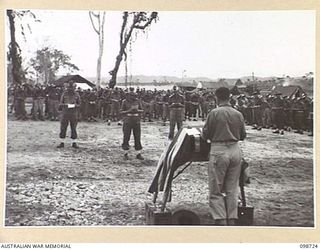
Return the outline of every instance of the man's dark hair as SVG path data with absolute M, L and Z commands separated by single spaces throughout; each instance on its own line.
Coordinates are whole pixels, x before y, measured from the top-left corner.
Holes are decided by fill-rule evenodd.
M 215 94 L 218 99 L 218 100 L 225 101 L 229 100 L 230 96 L 230 90 L 228 88 L 224 87 L 222 87 L 218 88 L 215 92 Z

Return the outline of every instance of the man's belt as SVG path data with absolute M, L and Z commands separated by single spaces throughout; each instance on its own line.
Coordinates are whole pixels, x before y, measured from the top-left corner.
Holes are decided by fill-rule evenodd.
M 229 145 L 237 143 L 239 141 L 214 141 L 210 143 L 213 145 Z
M 127 114 L 128 117 L 138 117 L 140 115 L 138 114 Z

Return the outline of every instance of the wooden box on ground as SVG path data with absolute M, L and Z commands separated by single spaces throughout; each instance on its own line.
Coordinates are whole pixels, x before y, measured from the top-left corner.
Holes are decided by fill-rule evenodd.
M 145 205 L 145 210 L 146 224 L 149 225 L 172 225 L 172 212 L 168 209 L 166 208 L 162 213 L 160 208 L 158 205 L 151 202 L 146 202 Z
M 254 213 L 254 208 L 250 206 L 242 207 L 244 206 L 239 206 L 238 209 L 238 218 L 237 225 L 242 226 L 249 226 L 253 225 Z

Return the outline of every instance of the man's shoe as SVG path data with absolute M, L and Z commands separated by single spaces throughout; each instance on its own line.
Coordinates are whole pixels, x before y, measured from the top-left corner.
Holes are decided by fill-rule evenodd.
M 237 225 L 237 220 L 235 219 L 228 219 L 228 226 L 233 226 Z
M 137 154 L 136 158 L 140 160 L 144 160 L 143 156 L 139 153 L 140 154 Z
M 78 149 L 80 147 L 76 144 L 78 143 L 73 142 L 72 145 L 72 147 Z
M 275 131 L 272 132 L 275 133 L 279 134 L 279 130 L 275 130 Z
M 214 225 L 223 226 L 227 226 L 228 224 L 226 219 L 217 219 L 216 221 L 215 219 Z
M 59 148 L 64 148 L 64 143 L 62 142 L 56 147 Z

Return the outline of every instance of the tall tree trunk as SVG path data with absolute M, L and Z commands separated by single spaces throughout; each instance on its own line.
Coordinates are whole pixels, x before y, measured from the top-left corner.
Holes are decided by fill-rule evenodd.
M 119 68 L 122 60 L 125 53 L 125 50 L 128 43 L 131 37 L 134 27 L 133 25 L 132 25 L 129 32 L 125 38 L 123 42 L 123 43 L 120 44 L 120 50 L 118 55 L 116 58 L 116 62 L 113 70 L 109 72 L 111 76 L 111 78 L 109 82 L 109 87 L 113 89 L 116 84 L 116 79 Z
M 16 41 L 15 34 L 15 26 L 14 15 L 13 10 L 7 10 L 7 15 L 9 20 L 10 30 L 10 36 L 11 40 L 10 45 L 10 51 L 9 49 L 10 56 L 12 63 L 12 74 L 13 84 L 15 85 L 19 85 L 22 83 L 21 72 L 21 61 L 18 54 L 18 45 Z
M 89 14 L 92 26 L 94 30 L 98 35 L 99 43 L 99 52 L 97 62 L 97 67 L 96 86 L 98 90 L 99 90 L 101 86 L 101 71 L 102 61 L 104 42 L 104 30 L 105 16 L 105 12 L 100 12 L 97 14 L 93 13 L 95 12 L 90 11 Z M 97 22 L 97 28 L 95 25 L 95 21 L 94 23 L 93 17 L 96 18 Z

